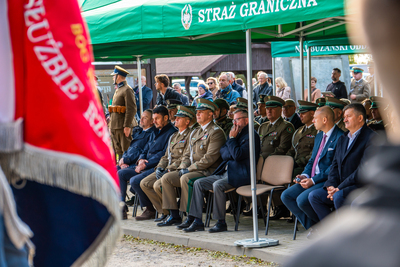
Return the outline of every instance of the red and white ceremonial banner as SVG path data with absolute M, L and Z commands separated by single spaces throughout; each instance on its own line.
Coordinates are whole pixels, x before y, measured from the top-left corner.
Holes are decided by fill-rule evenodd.
M 2 169 L 11 184 L 27 180 L 66 190 L 75 194 L 94 199 L 106 207 L 111 216 L 110 222 L 90 249 L 80 261 L 84 265 L 88 262 L 97 266 L 104 265 L 106 254 L 111 251 L 105 247 L 113 244 L 117 238 L 120 213 L 119 206 L 119 187 L 110 139 L 101 106 L 95 93 L 94 70 L 91 64 L 93 58 L 86 26 L 81 16 L 77 0 L 0 0 L 0 86 L 0 161 Z M 11 153 L 7 156 L 2 158 L 3 153 Z

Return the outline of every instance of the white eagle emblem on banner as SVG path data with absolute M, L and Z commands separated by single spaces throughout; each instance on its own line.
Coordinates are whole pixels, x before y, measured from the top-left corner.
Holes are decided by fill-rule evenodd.
M 187 30 L 189 29 L 192 21 L 192 8 L 190 4 L 186 4 L 188 5 L 185 5 L 181 12 L 181 19 L 183 27 Z

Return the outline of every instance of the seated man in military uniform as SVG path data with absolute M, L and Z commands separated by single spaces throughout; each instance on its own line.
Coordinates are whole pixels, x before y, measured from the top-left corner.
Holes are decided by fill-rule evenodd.
M 168 146 L 166 152 L 156 167 L 156 171 L 145 178 L 140 182 L 140 186 L 143 191 L 159 213 L 164 215 L 154 221 L 159 222 L 158 226 L 168 226 L 176 223 L 180 224 L 182 221 L 176 209 L 176 214 L 173 213 L 167 218 L 169 211 L 162 209 L 162 200 L 161 179 L 164 174 L 169 172 L 176 171 L 180 164 L 183 155 L 189 141 L 190 134 L 192 130 L 189 126 L 191 120 L 195 117 L 195 113 L 183 106 L 178 106 L 178 112 L 174 115 L 176 118 L 175 127 L 179 130 L 171 136 L 168 142 Z
M 287 121 L 289 121 L 293 125 L 296 130 L 303 125 L 299 116 L 296 112 L 296 105 L 293 99 L 287 99 L 285 100 L 285 104 L 283 107 L 283 118 Z
M 214 115 L 214 121 L 218 126 L 222 128 L 227 137 L 233 125 L 232 119 L 230 119 L 227 115 L 229 109 L 229 105 L 227 101 L 224 99 L 219 98 L 221 99 L 217 99 L 213 102 L 219 107 L 215 110 Z
M 286 154 L 293 157 L 295 162 L 294 169 L 293 174 L 294 172 L 293 178 L 297 175 L 302 173 L 310 158 L 313 150 L 315 137 L 317 132 L 313 123 L 314 114 L 316 109 L 317 109 L 318 105 L 314 103 L 301 100 L 298 100 L 299 106 L 299 111 L 301 121 L 304 125 L 299 128 L 294 134 L 292 140 L 292 146 Z
M 178 105 L 182 105 L 182 102 L 179 100 L 172 99 L 168 99 L 166 100 L 169 116 L 170 120 L 173 125 L 175 125 L 175 114 L 177 114 L 178 108 L 177 110 Z
M 371 96 L 370 99 L 372 103 L 371 104 L 370 110 L 373 118 L 373 121 L 368 123 L 367 126 L 373 130 L 379 132 L 385 132 L 385 126 L 379 110 L 383 104 L 384 101 L 383 98 L 376 96 Z
M 261 125 L 263 123 L 268 121 L 268 119 L 266 113 L 266 108 L 264 99 L 266 95 L 260 95 L 257 103 L 258 107 L 258 113 L 261 115 L 259 115 L 254 119 Z
M 193 130 L 194 129 L 200 127 L 199 123 L 197 122 L 196 115 L 195 115 L 191 121 L 189 125 L 189 128 Z M 196 107 L 194 106 L 186 106 L 184 107 L 190 110 L 195 114 L 196 114 Z
M 346 103 L 333 97 L 328 97 L 324 98 L 326 99 L 325 105 L 331 107 L 335 115 L 335 123 L 342 131 L 346 132 L 348 130 L 345 128 L 345 124 L 343 120 L 343 108 L 348 104 Z
M 166 173 L 162 176 L 161 181 L 163 193 L 162 194 L 162 209 L 169 210 L 171 214 L 177 214 L 178 211 L 176 187 L 181 187 L 181 194 L 179 211 L 187 212 L 188 202 L 190 200 L 188 183 L 190 179 L 194 179 L 211 175 L 222 161 L 220 154 L 220 149 L 226 140 L 223 130 L 213 122 L 213 113 L 217 107 L 213 102 L 199 97 L 197 105 L 197 122 L 201 125 L 191 133 L 188 146 L 177 170 Z M 188 228 L 195 218 L 189 218 L 181 225 L 187 225 Z
M 284 120 L 281 115 L 282 113 L 282 106 L 285 105 L 285 101 L 281 98 L 274 96 L 267 96 L 265 99 L 267 114 L 269 121 L 262 124 L 258 131 L 261 139 L 261 154 L 264 159 L 272 155 L 286 155 L 291 146 L 291 142 L 294 131 L 294 126 L 289 122 Z M 275 210 L 275 215 L 270 217 L 271 220 L 289 216 L 289 212 L 280 200 L 280 195 L 275 193 L 273 199 Z

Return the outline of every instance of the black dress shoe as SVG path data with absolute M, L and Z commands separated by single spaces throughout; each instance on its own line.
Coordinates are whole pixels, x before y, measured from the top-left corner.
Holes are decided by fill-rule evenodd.
M 129 206 L 133 206 L 134 205 L 135 197 L 136 196 L 131 196 L 133 197 L 124 203 Z
M 199 224 L 194 221 L 193 222 L 188 228 L 181 229 L 184 231 L 187 232 L 204 231 L 205 230 L 204 227 L 204 223 Z
M 225 223 L 221 223 L 217 222 L 213 227 L 208 230 L 210 234 L 211 233 L 222 232 L 227 231 L 227 224 Z
M 190 219 L 188 216 L 185 221 L 181 224 L 176 227 L 179 231 L 180 230 L 190 227 L 191 224 L 193 223 L 194 219 Z
M 275 215 L 271 216 L 270 215 L 270 220 L 278 220 L 283 217 L 290 217 L 290 211 L 285 207 L 287 206 L 281 205 L 283 206 L 278 206 L 276 209 Z
M 161 222 L 165 220 L 168 216 L 169 215 L 165 215 L 163 213 L 160 217 L 155 219 L 154 222 Z
M 175 218 L 171 216 L 173 215 L 169 215 L 168 218 L 163 221 L 159 223 L 157 223 L 157 226 L 161 227 L 166 226 L 170 226 L 180 224 L 182 223 L 182 219 L 179 217 L 180 218 Z

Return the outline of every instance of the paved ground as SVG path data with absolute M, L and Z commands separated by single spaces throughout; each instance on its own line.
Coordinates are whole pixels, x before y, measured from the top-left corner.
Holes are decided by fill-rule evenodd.
M 226 252 L 235 255 L 245 255 L 258 258 L 267 261 L 282 263 L 288 257 L 292 255 L 310 242 L 306 239 L 306 231 L 300 225 L 296 240 L 292 240 L 294 224 L 285 222 L 287 220 L 271 221 L 270 226 L 269 234 L 265 237 L 265 227 L 263 224 L 263 220 L 259 219 L 259 237 L 264 238 L 279 239 L 279 245 L 271 247 L 252 249 L 234 246 L 234 241 L 253 238 L 253 225 L 252 218 L 241 216 L 240 219 L 239 231 L 234 232 L 234 220 L 232 215 L 227 215 L 228 232 L 211 234 L 206 231 L 202 232 L 188 233 L 177 230 L 174 226 L 170 227 L 157 227 L 155 222 L 151 221 L 137 221 L 132 218 L 132 207 L 128 215 L 128 220 L 122 222 L 123 233 L 137 237 L 175 244 Z M 214 225 L 216 221 L 212 220 L 210 226 Z M 139 214 L 141 213 L 139 207 Z

